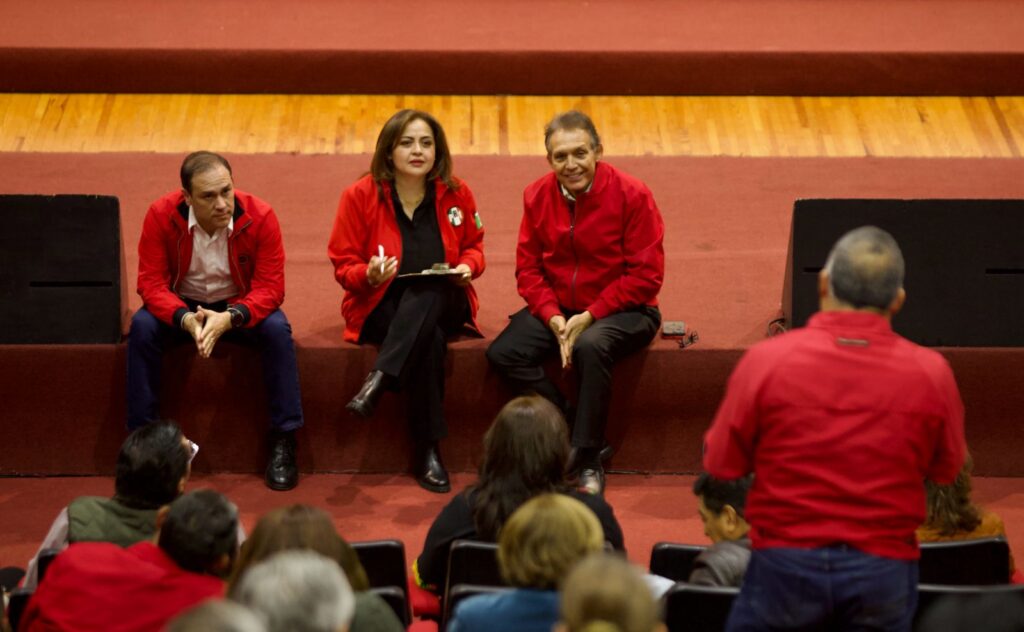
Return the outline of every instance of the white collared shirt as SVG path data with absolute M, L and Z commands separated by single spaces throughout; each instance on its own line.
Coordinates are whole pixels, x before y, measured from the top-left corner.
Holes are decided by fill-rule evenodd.
M 193 239 L 193 251 L 189 268 L 179 287 L 179 292 L 184 297 L 204 303 L 212 303 L 228 299 L 237 295 L 238 289 L 231 276 L 228 249 L 228 240 L 233 231 L 233 217 L 229 222 L 228 226 L 218 230 L 211 236 L 199 226 L 194 211 L 190 205 L 188 227 Z
M 559 182 L 559 186 L 564 197 L 569 201 L 575 203 L 577 198 L 563 185 Z M 591 181 L 583 192 L 584 193 L 589 193 L 594 183 L 594 178 Z

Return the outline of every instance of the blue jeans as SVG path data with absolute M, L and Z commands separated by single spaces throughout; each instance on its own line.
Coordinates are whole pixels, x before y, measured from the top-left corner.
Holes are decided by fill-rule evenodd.
M 901 561 L 871 555 L 843 545 L 813 549 L 772 548 L 753 551 L 740 593 L 733 605 L 726 628 L 728 632 L 774 630 L 826 631 L 847 630 L 909 631 L 917 603 L 918 566 L 916 561 Z
M 223 335 L 221 340 L 228 340 L 258 347 L 261 352 L 263 375 L 270 409 L 271 427 L 277 431 L 291 431 L 303 426 L 303 417 L 297 363 L 291 327 L 283 312 L 277 309 L 254 327 L 230 330 Z M 192 342 L 192 337 L 187 332 L 172 327 L 159 320 L 144 307 L 134 313 L 128 338 L 127 357 L 127 426 L 130 431 L 159 418 L 158 404 L 163 350 L 167 344 Z

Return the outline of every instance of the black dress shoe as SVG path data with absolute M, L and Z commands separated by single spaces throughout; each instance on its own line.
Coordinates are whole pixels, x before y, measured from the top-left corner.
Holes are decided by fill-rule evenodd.
M 599 465 L 595 467 L 589 466 L 583 468 L 580 472 L 578 486 L 578 491 L 594 495 L 602 495 L 604 490 L 605 482 L 603 467 Z
M 590 466 L 603 463 L 610 459 L 614 452 L 613 448 L 605 442 L 597 454 L 597 459 L 595 464 L 591 448 L 582 448 L 573 446 L 570 451 L 566 466 L 566 472 L 571 475 L 581 470 L 585 466 Z
M 425 489 L 437 493 L 445 493 L 450 491 L 451 487 L 448 474 L 441 461 L 436 443 L 428 446 L 422 450 L 416 477 L 418 484 Z
M 369 373 L 360 390 L 352 400 L 346 405 L 346 409 L 359 416 L 365 418 L 372 416 L 380 396 L 384 389 L 385 374 L 378 370 L 374 370 Z
M 299 478 L 295 454 L 296 446 L 294 432 L 276 432 L 271 435 L 270 455 L 265 475 L 265 482 L 270 489 L 278 491 L 286 491 L 295 488 Z

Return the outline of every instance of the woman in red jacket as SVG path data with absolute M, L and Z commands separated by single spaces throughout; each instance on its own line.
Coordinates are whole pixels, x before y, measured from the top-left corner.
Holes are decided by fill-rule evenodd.
M 383 389 L 408 391 L 409 424 L 417 449 L 417 482 L 429 491 L 449 492 L 450 481 L 439 456 L 438 441 L 448 434 L 443 414 L 444 360 L 448 337 L 466 327 L 479 336 L 475 321 L 478 301 L 470 281 L 484 272 L 483 230 L 471 190 L 452 174 L 452 160 L 442 127 L 429 113 L 403 109 L 390 118 L 379 134 L 369 173 L 343 192 L 328 247 L 337 280 L 344 289 L 341 311 L 346 323 L 344 337 L 347 342 L 379 344 L 378 358 L 361 389 L 345 408 L 362 417 L 371 416 Z M 433 268 L 447 268 L 434 276 L 419 273 Z

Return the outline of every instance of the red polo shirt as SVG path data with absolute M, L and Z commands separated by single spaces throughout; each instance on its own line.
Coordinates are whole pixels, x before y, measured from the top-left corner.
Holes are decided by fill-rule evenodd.
M 915 530 L 925 519 L 924 479 L 952 483 L 964 460 L 963 407 L 951 369 L 939 353 L 914 344 L 894 333 L 887 319 L 872 313 L 832 311 L 815 314 L 805 327 L 755 345 L 742 357 L 729 381 L 725 397 L 705 438 L 704 468 L 714 476 L 730 480 L 754 471 L 755 477 L 746 508 L 754 548 L 785 547 L 811 548 L 844 543 L 871 554 L 898 559 L 918 558 Z

